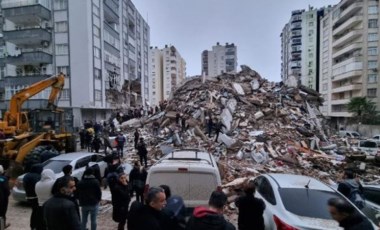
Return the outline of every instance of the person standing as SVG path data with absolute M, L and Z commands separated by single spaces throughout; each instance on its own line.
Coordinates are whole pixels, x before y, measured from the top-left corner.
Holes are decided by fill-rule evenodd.
M 219 134 L 221 131 L 223 134 L 223 128 L 227 128 L 226 127 L 221 121 L 218 121 L 215 126 L 215 130 L 216 134 L 215 142 L 219 141 L 218 140 Z
M 98 158 L 96 154 L 94 154 L 91 156 L 91 160 L 88 164 L 87 167 L 92 168 L 93 172 L 93 174 L 95 177 L 99 182 L 100 185 L 102 181 L 100 169 L 98 162 L 97 163 Z
M 131 171 L 129 177 L 129 183 L 132 185 L 131 196 L 133 195 L 133 192 L 136 192 L 136 200 L 141 203 L 143 203 L 143 197 L 144 189 L 147 177 L 147 173 L 144 167 L 141 167 L 141 165 L 138 160 L 134 163 L 134 167 Z
M 43 217 L 43 208 L 42 210 L 43 205 L 46 201 L 52 197 L 52 189 L 55 182 L 55 177 L 56 179 L 55 173 L 50 169 L 44 169 L 41 174 L 41 180 L 37 182 L 35 186 L 35 190 L 38 200 L 39 208 L 38 206 L 40 215 L 38 215 L 39 219 L 39 222 L 42 223 L 43 228 L 41 229 L 46 229 L 46 228 Z
M 231 230 L 235 230 L 236 228 L 224 218 L 223 213 L 224 206 L 227 204 L 227 196 L 223 192 L 215 191 L 211 194 L 209 201 L 209 208 L 199 207 L 195 208 L 192 217 L 190 218 L 186 229 L 189 230 L 203 230 L 216 229 Z
M 158 121 L 154 121 L 152 125 L 153 127 L 153 134 L 154 136 L 158 136 L 159 134 L 159 129 L 160 125 Z
M 32 209 L 32 211 L 30 219 L 30 228 L 33 229 L 38 229 L 36 230 L 42 229 L 42 222 L 41 222 L 39 205 L 37 195 L 35 190 L 35 186 L 38 181 L 40 181 L 43 168 L 42 164 L 35 164 L 31 167 L 31 171 L 24 176 L 23 181 L 27 202 L 31 205 Z
M 126 139 L 122 133 L 119 133 L 115 140 L 116 140 L 117 145 L 117 149 L 119 157 L 123 157 L 123 151 L 126 140 Z
M 260 199 L 254 197 L 256 189 L 253 181 L 249 181 L 245 187 L 244 192 L 246 194 L 236 199 L 235 203 L 238 208 L 239 212 L 238 221 L 238 230 L 251 230 L 253 229 L 258 230 L 265 230 L 263 214 L 265 209 L 265 203 Z
M 375 230 L 373 226 L 366 216 L 364 216 L 356 211 L 355 207 L 346 201 L 340 198 L 332 198 L 328 200 L 328 208 L 332 218 L 339 223 L 339 226 L 345 230 Z
M 139 131 L 137 128 L 134 133 L 134 146 L 136 150 L 137 148 L 138 141 L 140 136 Z
M 92 150 L 95 150 L 95 153 L 99 153 L 99 152 L 101 145 L 101 140 L 99 136 L 95 135 L 95 136 L 92 142 Z
M 0 217 L 3 218 L 5 226 L 5 228 L 7 228 L 11 225 L 10 224 L 6 222 L 6 214 L 8 206 L 9 200 L 10 191 L 9 186 L 9 181 L 7 177 L 5 176 L 4 175 L 4 169 L 2 165 L 0 165 Z
M 128 230 L 168 230 L 165 224 L 165 218 L 162 211 L 166 204 L 166 198 L 165 193 L 163 189 L 159 187 L 151 187 L 146 195 L 145 205 L 141 205 L 140 203 L 136 204 L 132 204 L 129 216 L 128 225 Z
M 365 201 L 363 195 L 363 188 L 359 181 L 355 177 L 354 173 L 350 170 L 346 170 L 343 176 L 343 180 L 338 184 L 338 188 L 337 190 L 343 194 L 346 197 L 360 209 L 363 209 L 365 205 Z
M 46 201 L 43 207 L 43 213 L 47 228 L 47 229 L 62 230 L 68 230 L 66 229 L 75 230 L 81 230 L 81 225 L 80 218 L 76 205 L 72 200 L 73 194 L 76 189 L 75 182 L 73 177 L 68 176 L 56 181 L 56 187 L 57 189 L 55 194 L 53 194 L 53 197 Z
M 85 142 L 86 135 L 86 131 L 83 126 L 82 128 L 81 126 L 80 132 L 79 130 L 80 144 L 82 150 L 83 148 L 84 150 L 85 146 L 86 140 Z
M 140 138 L 140 142 L 139 142 L 137 147 L 138 153 L 137 152 L 138 156 L 139 154 L 140 160 L 141 165 L 144 165 L 145 162 L 145 167 L 147 167 L 147 156 L 148 152 L 146 146 L 146 145 L 143 138 Z
M 96 221 L 97 217 L 102 194 L 99 181 L 95 176 L 93 168 L 89 167 L 84 172 L 83 179 L 78 183 L 77 190 L 77 194 L 82 213 L 82 229 L 86 229 L 88 217 L 90 213 L 91 221 L 91 230 L 96 230 L 97 226 L 97 222 Z
M 128 214 L 128 209 L 130 201 L 130 198 L 128 188 L 127 175 L 124 173 L 120 173 L 118 176 L 118 180 L 114 187 L 111 191 L 112 197 L 113 213 L 112 217 L 114 221 L 118 223 L 118 230 L 124 230 Z

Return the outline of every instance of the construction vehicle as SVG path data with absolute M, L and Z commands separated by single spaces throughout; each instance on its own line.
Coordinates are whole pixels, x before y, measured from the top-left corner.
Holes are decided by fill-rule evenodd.
M 36 146 L 47 144 L 51 145 L 59 151 L 65 150 L 67 152 L 72 152 L 76 150 L 76 144 L 74 135 L 66 131 L 63 120 L 64 116 L 63 110 L 57 109 L 55 102 L 64 86 L 65 77 L 63 73 L 43 80 L 33 84 L 17 92 L 10 100 L 9 110 L 3 116 L 3 121 L 0 121 L 0 129 L 5 134 L 5 139 L 0 140 L 0 163 L 7 167 L 11 165 L 10 163 L 14 162 L 18 165 L 22 165 L 25 158 Z M 47 109 L 40 109 L 27 112 L 22 110 L 22 104 L 35 95 L 51 87 L 50 95 L 48 100 Z

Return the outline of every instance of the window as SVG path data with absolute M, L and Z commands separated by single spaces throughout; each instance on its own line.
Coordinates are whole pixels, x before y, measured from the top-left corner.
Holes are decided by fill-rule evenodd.
M 93 28 L 93 33 L 96 37 L 100 37 L 100 28 L 94 25 Z
M 377 74 L 369 74 L 368 77 L 368 83 L 377 83 Z
M 101 54 L 100 56 L 100 49 L 96 47 L 94 47 L 94 57 L 99 58 L 100 58 Z
M 56 55 L 67 55 L 68 53 L 68 45 L 66 44 L 57 44 L 56 47 Z
M 78 160 L 75 166 L 75 169 L 80 169 L 78 168 L 86 167 L 90 161 L 91 160 L 91 156 L 87 157 L 86 157 Z
M 60 73 L 62 73 L 66 75 L 66 77 L 70 75 L 70 70 L 69 66 L 57 66 L 57 71 L 58 75 Z
M 379 190 L 374 187 L 375 188 L 367 187 L 369 188 L 365 187 L 363 192 L 366 199 L 367 200 L 371 202 L 377 204 L 375 205 L 380 205 L 380 201 Z
M 101 101 L 102 99 L 102 91 L 100 90 L 95 90 L 95 100 L 97 101 Z
M 0 67 L 0 79 L 3 79 L 5 76 L 6 71 L 5 67 Z
M 56 22 L 55 24 L 54 31 L 58 33 L 61 32 L 67 32 L 68 28 L 68 26 L 67 21 L 64 21 L 60 22 Z
M 63 100 L 67 100 L 65 101 L 70 100 L 70 93 L 69 89 L 63 89 L 61 92 L 61 94 L 60 99 Z
M 378 64 L 377 66 L 377 61 L 368 61 L 368 69 L 373 69 L 377 68 Z
M 378 26 L 378 19 L 369 19 L 368 22 L 368 28 L 377 28 Z
M 376 5 L 372 5 L 374 6 L 369 6 L 368 9 L 368 14 L 378 14 L 378 6 Z
M 94 78 L 97 79 L 101 79 L 102 75 L 101 74 L 101 70 L 97 68 L 94 68 Z
M 67 9 L 67 0 L 54 0 L 53 5 L 54 10 L 63 10 Z
M 367 89 L 367 97 L 374 98 L 378 97 L 377 96 L 377 89 Z
M 57 174 L 62 172 L 62 168 L 67 165 L 71 163 L 69 160 L 51 160 L 51 159 L 43 163 L 44 168 L 47 168 L 53 170 L 54 173 L 58 173 Z
M 314 22 L 309 22 L 309 26 L 314 26 Z
M 378 34 L 376 33 L 369 33 L 368 36 L 368 40 L 369 42 L 374 41 L 378 41 Z
M 377 47 L 368 47 L 368 55 L 371 56 L 376 56 L 378 54 L 378 50 Z
M 254 182 L 258 190 L 258 191 L 262 196 L 262 197 L 270 203 L 274 205 L 276 205 L 276 202 L 273 190 L 271 185 L 269 181 L 264 177 L 258 177 Z

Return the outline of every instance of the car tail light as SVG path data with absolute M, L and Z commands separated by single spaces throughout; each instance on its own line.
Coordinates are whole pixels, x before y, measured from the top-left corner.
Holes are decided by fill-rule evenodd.
M 275 223 L 277 227 L 277 230 L 298 230 L 298 229 L 287 224 L 280 219 L 275 215 L 273 217 Z

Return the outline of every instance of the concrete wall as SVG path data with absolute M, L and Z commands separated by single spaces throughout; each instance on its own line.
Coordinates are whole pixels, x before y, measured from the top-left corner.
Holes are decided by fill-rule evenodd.
M 355 124 L 353 125 L 349 125 L 345 127 L 346 130 L 355 131 L 357 131 L 362 135 L 366 137 L 372 137 L 376 135 L 380 134 L 380 125 L 361 125 Z

